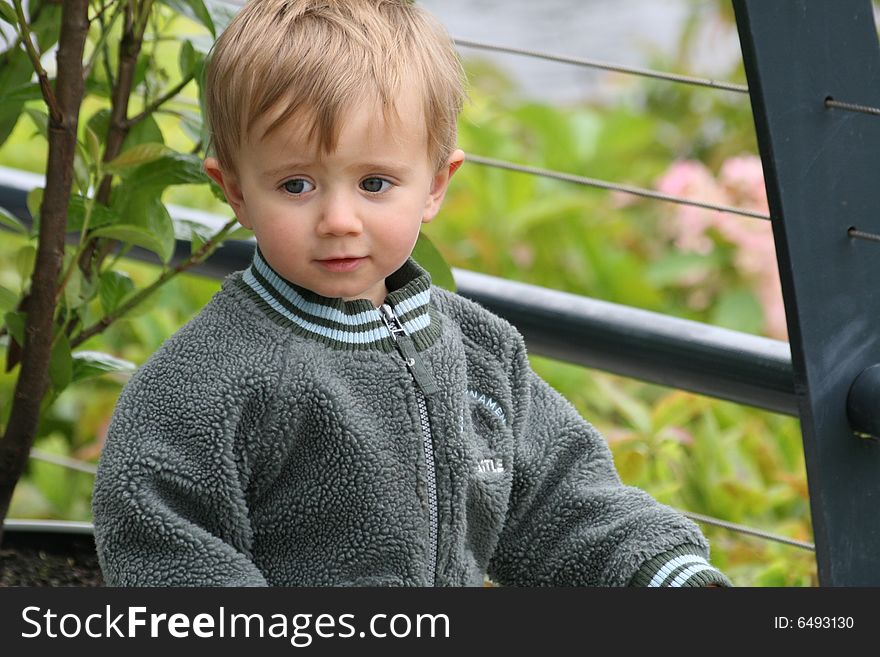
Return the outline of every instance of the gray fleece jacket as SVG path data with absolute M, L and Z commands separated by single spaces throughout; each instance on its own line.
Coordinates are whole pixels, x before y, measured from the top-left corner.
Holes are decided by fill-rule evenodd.
M 707 562 L 707 543 L 693 523 L 639 490 L 621 484 L 605 441 L 563 398 L 530 370 L 522 337 L 508 323 L 468 300 L 431 286 L 428 275 L 411 260 L 386 281 L 390 294 L 380 310 L 364 299 L 348 302 L 319 296 L 280 278 L 257 252 L 250 268 L 229 276 L 211 302 L 140 367 L 119 398 L 101 460 L 93 498 L 96 545 L 107 584 L 119 586 L 167 585 L 294 586 L 335 585 L 480 586 L 486 575 L 504 585 L 697 586 L 730 582 Z

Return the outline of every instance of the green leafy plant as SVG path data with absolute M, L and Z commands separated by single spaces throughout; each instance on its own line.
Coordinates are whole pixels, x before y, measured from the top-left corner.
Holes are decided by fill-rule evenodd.
M 67 387 L 103 374 L 133 370 L 131 361 L 88 348 L 87 342 L 144 304 L 168 281 L 208 257 L 223 241 L 237 236 L 233 219 L 216 232 L 191 226 L 192 253 L 174 260 L 176 229 L 161 198 L 167 187 L 183 185 L 209 185 L 200 165 L 206 137 L 198 113 L 198 86 L 209 40 L 196 37 L 175 42 L 177 57 L 173 71 L 159 59 L 168 45 L 167 31 L 182 15 L 197 21 L 211 37 L 224 16 L 210 12 L 201 0 L 178 2 L 79 0 L 65 2 L 33 1 L 26 8 L 16 0 L 1 7 L 0 18 L 7 24 L 8 46 L 0 56 L 0 144 L 7 139 L 21 119 L 33 123 L 36 137 L 46 144 L 45 185 L 30 192 L 27 203 L 34 222 L 28 228 L 7 210 L 0 213 L 0 224 L 25 238 L 13 256 L 19 275 L 16 287 L 0 286 L 6 378 L 13 377 L 0 402 L 0 426 L 5 430 L 0 446 L 0 521 L 5 517 L 14 489 L 24 469 L 40 425 L 50 407 Z M 138 285 L 117 264 L 135 246 L 153 254 L 162 271 L 150 282 Z M 193 140 L 186 152 L 167 146 L 157 118 L 172 118 Z M 66 510 L 58 483 L 52 488 L 47 470 L 56 466 L 40 465 L 32 473 L 58 509 Z M 59 451 L 58 437 L 41 439 L 45 449 Z M 57 64 L 53 73 L 47 62 L 54 51 Z M 179 108 L 184 98 L 193 98 L 187 111 Z

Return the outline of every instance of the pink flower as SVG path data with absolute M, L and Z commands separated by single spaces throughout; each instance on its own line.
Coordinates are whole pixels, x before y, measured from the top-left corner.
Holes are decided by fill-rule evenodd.
M 724 193 L 706 166 L 700 162 L 689 160 L 675 162 L 660 179 L 657 184 L 657 188 L 660 192 L 673 196 L 697 199 L 708 202 L 718 203 L 722 202 Z M 706 231 L 714 225 L 717 212 L 697 207 L 681 205 L 674 214 L 674 222 L 671 228 L 676 247 L 683 251 L 696 252 L 704 255 L 710 253 L 714 248 L 714 242 L 706 235 Z
M 710 229 L 736 249 L 732 264 L 745 279 L 750 281 L 763 309 L 765 334 L 782 340 L 787 337 L 784 311 L 771 226 L 769 222 L 758 219 L 751 219 L 681 204 L 673 211 L 666 228 L 676 247 L 682 251 L 710 254 L 715 246 Z M 657 190 L 670 195 L 722 205 L 729 205 L 766 213 L 768 209 L 762 167 L 759 157 L 744 155 L 727 159 L 722 165 L 717 179 L 703 163 L 691 160 L 674 162 L 657 183 Z M 694 286 L 703 281 L 692 280 L 686 283 Z
M 733 202 L 748 209 L 757 211 L 768 212 L 762 165 L 760 159 L 754 156 L 740 156 L 728 159 L 722 165 L 719 175 L 720 182 Z

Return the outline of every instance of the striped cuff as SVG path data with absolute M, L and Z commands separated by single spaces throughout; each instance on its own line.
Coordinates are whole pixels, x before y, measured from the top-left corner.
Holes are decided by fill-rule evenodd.
M 630 581 L 630 586 L 639 587 L 703 587 L 715 585 L 725 587 L 733 586 L 730 580 L 722 573 L 713 567 L 701 554 L 701 550 L 695 546 L 685 545 L 659 555 L 646 562 Z

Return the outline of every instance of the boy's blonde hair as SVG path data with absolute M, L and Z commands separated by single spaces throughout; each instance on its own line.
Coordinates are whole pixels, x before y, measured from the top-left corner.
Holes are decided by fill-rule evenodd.
M 345 112 L 358 103 L 377 101 L 386 118 L 396 116 L 395 100 L 403 88 L 411 88 L 420 93 L 428 139 L 428 155 L 439 171 L 456 146 L 456 123 L 463 101 L 464 75 L 452 42 L 442 25 L 430 14 L 406 0 L 251 0 L 225 29 L 212 50 L 206 70 L 206 113 L 212 144 L 221 167 L 235 172 L 235 152 L 260 118 L 270 113 L 271 125 L 258 138 L 264 137 L 295 115 L 311 123 L 308 134 L 326 153 L 334 149 Z

